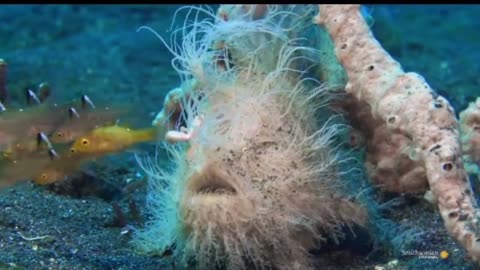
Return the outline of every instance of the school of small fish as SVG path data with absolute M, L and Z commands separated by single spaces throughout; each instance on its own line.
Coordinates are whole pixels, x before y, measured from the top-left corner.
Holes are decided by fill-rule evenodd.
M 130 112 L 126 106 L 103 107 L 95 105 L 93 101 L 86 95 L 82 95 L 80 99 L 63 105 L 52 104 L 47 101 L 51 91 L 49 84 L 43 83 L 35 89 L 29 88 L 25 90 L 25 96 L 28 107 L 20 109 L 9 108 L 7 96 L 8 92 L 5 83 L 5 75 L 6 61 L 0 59 L 0 84 L 0 188 L 7 187 L 19 182 L 32 180 L 38 184 L 45 185 L 60 181 L 79 170 L 88 162 L 107 155 L 124 151 L 139 143 L 150 142 L 156 140 L 156 130 L 152 127 L 137 130 L 118 125 L 118 120 Z

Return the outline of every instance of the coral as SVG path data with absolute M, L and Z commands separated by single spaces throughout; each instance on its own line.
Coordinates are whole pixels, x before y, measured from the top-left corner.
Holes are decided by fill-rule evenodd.
M 148 206 L 153 217 L 147 228 L 137 233 L 134 243 L 145 252 L 161 253 L 174 247 L 174 255 L 188 268 L 192 259 L 196 269 L 214 269 L 215 265 L 224 265 L 229 269 L 309 269 L 313 267 L 308 250 L 319 247 L 329 240 L 339 242 L 344 235 L 343 229 L 356 225 L 367 226 L 367 211 L 360 202 L 348 197 L 355 194 L 342 183 L 339 168 L 339 157 L 331 145 L 340 128 L 331 121 L 320 122 L 319 111 L 325 107 L 326 89 L 302 79 L 303 69 L 301 65 L 314 50 L 295 44 L 289 34 L 294 35 L 299 29 L 289 24 L 302 16 L 289 6 L 261 6 L 261 11 L 251 6 L 245 12 L 253 11 L 253 17 L 235 16 L 222 9 L 216 24 L 194 21 L 186 34 L 181 51 L 173 53 L 182 65 L 174 67 L 188 78 L 198 80 L 198 87 L 184 96 L 183 86 L 166 97 L 166 107 L 156 121 L 170 129 L 185 125 L 183 135 L 174 129 L 169 143 L 164 144 L 175 165 L 173 169 L 159 167 L 153 159 L 139 161 L 149 178 Z M 198 32 L 205 34 L 200 41 L 191 42 Z M 171 101 L 182 95 L 181 102 Z M 219 65 L 219 56 L 223 63 Z
M 326 28 L 334 42 L 336 54 L 348 76 L 348 82 L 344 90 L 355 99 L 361 114 L 371 115 L 364 119 L 356 119 L 361 122 L 372 120 L 377 123 L 364 123 L 369 125 L 370 138 L 384 149 L 367 149 L 373 157 L 370 171 L 373 176 L 377 175 L 389 182 L 405 182 L 423 187 L 424 174 L 448 231 L 455 239 L 461 243 L 475 262 L 480 260 L 480 241 L 477 206 L 463 164 L 457 120 L 451 107 L 446 99 L 436 94 L 421 76 L 415 73 L 405 73 L 400 66 L 381 46 L 373 36 L 362 15 L 359 5 L 319 5 L 320 12 L 315 19 L 316 23 Z M 392 162 L 405 161 L 407 155 L 413 162 L 404 167 L 405 171 L 394 170 Z M 406 186 L 401 184 L 399 192 Z M 386 169 L 383 173 L 377 171 Z M 408 150 L 404 155 L 406 146 Z

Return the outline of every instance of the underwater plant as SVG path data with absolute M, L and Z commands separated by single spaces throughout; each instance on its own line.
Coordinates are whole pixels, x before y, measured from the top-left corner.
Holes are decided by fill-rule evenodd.
M 313 62 L 309 55 L 315 55 L 315 50 L 298 44 L 295 37 L 315 10 L 312 6 L 264 6 L 263 11 L 257 11 L 255 7 L 245 10 L 236 17 L 222 15 L 217 17 L 210 11 L 216 23 L 195 20 L 182 28 L 183 40 L 182 45 L 172 45 L 175 67 L 184 79 L 184 88 L 174 89 L 174 95 L 167 95 L 166 106 L 154 123 L 172 126 L 172 121 L 176 123 L 176 129 L 165 133 L 169 143 L 164 144 L 174 164 L 174 168 L 160 168 L 154 158 L 139 161 L 149 178 L 148 207 L 153 217 L 145 229 L 138 231 L 134 242 L 139 249 L 145 252 L 161 254 L 174 246 L 174 255 L 181 263 L 181 268 L 210 269 L 222 265 L 229 269 L 311 269 L 313 265 L 309 251 L 331 240 L 338 243 L 345 235 L 344 229 L 357 225 L 368 226 L 367 209 L 360 203 L 348 197 L 355 191 L 346 189 L 341 180 L 339 168 L 339 156 L 333 143 L 340 126 L 323 114 L 329 96 L 328 89 L 303 75 L 305 64 Z M 200 8 L 190 8 L 197 13 L 206 11 Z M 193 88 L 190 80 L 196 81 Z

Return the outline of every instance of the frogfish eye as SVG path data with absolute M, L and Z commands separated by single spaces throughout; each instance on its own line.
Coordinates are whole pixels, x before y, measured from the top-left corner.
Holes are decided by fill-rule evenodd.
M 82 145 L 88 145 L 89 144 L 89 140 L 85 139 L 82 139 L 81 141 Z
M 56 135 L 58 137 L 62 137 L 63 135 L 63 133 L 61 132 L 57 132 Z

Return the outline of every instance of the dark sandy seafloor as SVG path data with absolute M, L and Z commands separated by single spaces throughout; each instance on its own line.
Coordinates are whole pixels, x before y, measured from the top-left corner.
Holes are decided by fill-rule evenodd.
M 0 12 L 0 58 L 6 59 L 9 64 L 9 86 L 14 100 L 20 100 L 21 90 L 27 85 L 47 80 L 53 85 L 55 100 L 66 100 L 83 93 L 89 94 L 94 100 L 125 101 L 138 105 L 139 125 L 149 124 L 155 112 L 159 111 L 166 92 L 178 85 L 179 79 L 170 66 L 171 56 L 156 38 L 149 34 L 134 32 L 140 25 L 147 25 L 161 32 L 168 28 L 178 6 L 2 6 Z M 127 183 L 144 181 L 131 152 L 93 163 L 85 173 L 80 173 L 67 182 L 44 188 L 28 181 L 0 191 L 0 269 L 176 269 L 169 255 L 149 256 L 136 253 L 129 243 L 132 228 L 140 227 L 148 217 L 145 212 L 145 184 L 126 190 Z M 409 71 L 418 71 L 441 94 L 448 98 L 457 111 L 463 109 L 476 96 L 480 96 L 479 83 L 480 37 L 477 33 L 480 23 L 474 20 L 480 13 L 480 6 L 376 6 L 370 9 L 374 20 L 373 31 L 385 48 Z M 398 248 L 404 251 L 449 251 L 449 258 L 445 260 L 421 258 L 394 253 L 380 246 L 360 255 L 347 249 L 326 252 L 317 256 L 319 269 L 475 269 L 465 257 L 461 247 L 450 238 L 436 209 L 419 196 L 400 196 L 396 200 L 397 204 L 384 212 L 384 216 L 421 233 L 411 233 L 411 239 L 397 239 L 406 246 Z M 377 193 L 376 198 L 381 202 L 388 201 L 396 196 Z M 141 151 L 152 150 L 151 145 Z

